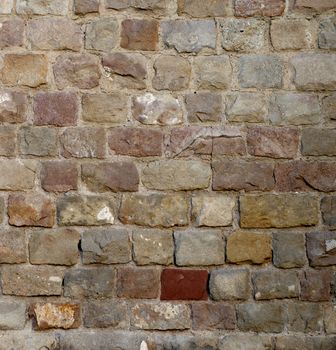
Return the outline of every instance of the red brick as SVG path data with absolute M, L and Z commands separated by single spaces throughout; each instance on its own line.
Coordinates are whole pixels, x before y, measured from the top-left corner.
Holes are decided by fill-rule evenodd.
M 35 194 L 13 194 L 9 196 L 8 203 L 8 208 L 9 224 L 16 226 L 32 226 L 53 227 L 55 220 L 55 206 L 49 197 L 42 195 L 34 193 Z
M 257 127 L 252 127 L 248 129 L 247 136 L 247 143 L 248 151 L 251 155 L 275 158 L 293 158 L 297 155 L 298 151 L 299 143 L 299 133 L 297 129 L 289 128 Z
M 67 126 L 75 125 L 77 119 L 78 107 L 77 98 L 75 94 L 70 92 L 41 92 L 36 95 L 34 99 L 34 103 L 33 107 L 34 113 L 34 125 L 44 125 Z
M 283 14 L 285 7 L 285 0 L 235 0 L 235 15 L 240 17 L 261 16 L 278 16 Z
M 300 274 L 300 282 L 301 288 L 300 299 L 302 300 L 315 302 L 324 301 L 329 301 L 331 298 L 332 271 L 328 270 L 310 270 L 308 271 L 302 271 Z
M 154 130 L 137 128 L 114 128 L 110 130 L 108 138 L 108 143 L 111 150 L 113 154 L 117 154 L 133 156 L 139 157 L 154 156 L 158 156 L 162 155 L 163 140 L 163 136 L 162 132 L 158 130 Z
M 127 267 L 123 268 L 119 268 L 117 275 L 117 293 L 118 297 L 127 298 L 144 299 L 148 299 L 157 298 L 159 293 L 160 285 L 160 270 L 153 268 L 138 268 Z
M 151 51 L 156 50 L 158 41 L 158 21 L 154 20 L 126 19 L 122 23 L 121 39 L 120 46 L 124 48 L 134 50 L 138 50 Z
M 77 181 L 78 173 L 77 169 L 76 164 L 69 161 L 50 161 L 42 163 L 41 176 L 41 185 L 44 190 L 52 192 L 63 192 L 77 189 Z
M 161 300 L 207 300 L 208 298 L 207 286 L 208 276 L 208 271 L 204 270 L 196 270 L 174 269 L 163 269 L 161 276 Z

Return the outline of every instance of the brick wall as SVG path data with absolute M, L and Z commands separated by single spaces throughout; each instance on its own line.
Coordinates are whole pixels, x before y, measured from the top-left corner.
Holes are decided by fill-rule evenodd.
M 336 0 L 92 0 L 0 0 L 0 222 L 0 350 L 140 350 L 181 350 L 336 350 L 336 202 Z

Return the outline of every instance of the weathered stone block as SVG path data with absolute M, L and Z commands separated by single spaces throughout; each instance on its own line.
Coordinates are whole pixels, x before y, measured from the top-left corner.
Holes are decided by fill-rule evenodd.
M 161 300 L 207 300 L 208 296 L 207 288 L 208 274 L 207 270 L 197 270 L 175 269 L 163 269 L 161 276 Z
M 228 237 L 227 242 L 227 258 L 228 262 L 233 263 L 249 263 L 260 264 L 265 263 L 271 260 L 272 256 L 271 240 L 269 235 L 260 233 L 260 234 L 245 232 L 235 232 Z
M 5 265 L 1 267 L 2 291 L 4 295 L 29 296 L 44 296 L 61 295 L 62 291 L 62 284 L 64 272 L 64 268 L 60 267 L 48 266 L 12 265 Z
M 1 264 L 5 263 L 6 264 L 23 263 L 27 262 L 27 256 L 26 239 L 25 232 L 21 230 L 15 230 L 12 229 L 8 230 L 2 230 L 0 233 L 0 262 Z
M 47 83 L 47 75 L 48 65 L 47 56 L 40 54 L 6 54 L 3 59 L 3 67 L 0 73 L 0 78 L 2 82 L 6 85 L 21 85 L 31 87 L 37 87 L 40 85 Z
M 319 33 L 318 40 L 319 48 L 326 49 L 336 49 L 336 17 L 330 17 L 324 19 L 320 22 L 319 29 Z
M 308 270 L 306 271 L 301 271 L 300 276 L 300 283 L 301 287 L 300 298 L 301 300 L 314 302 L 325 301 L 329 301 L 331 298 L 331 290 L 332 276 L 332 272 L 328 270 Z
M 193 17 L 223 17 L 229 14 L 229 1 L 225 0 L 215 0 L 211 2 L 205 6 L 202 0 L 178 0 L 178 13 L 180 14 L 184 13 L 189 15 Z
M 336 196 L 329 196 L 331 197 L 326 197 L 322 198 L 321 202 L 321 206 L 322 216 L 324 224 L 328 225 L 333 227 L 336 226 Z
M 189 190 L 206 188 L 210 185 L 211 171 L 210 165 L 204 162 L 191 160 L 186 161 L 182 160 L 167 160 L 161 161 L 155 161 L 147 164 L 142 173 L 142 182 L 144 186 L 150 189 L 165 190 L 173 190 L 177 191 L 182 190 Z
M 301 150 L 303 155 L 320 156 L 336 156 L 336 129 L 330 129 L 306 128 L 302 130 L 301 145 Z
M 12 0 L 1 0 L 1 3 L 0 14 L 11 14 L 12 10 L 14 6 L 14 1 Z
M 16 10 L 18 14 L 23 15 L 21 14 L 32 15 L 32 14 L 39 15 L 66 15 L 67 11 L 67 0 L 45 0 L 42 2 L 39 0 L 18 0 L 16 4 Z
M 307 14 L 309 15 L 322 13 L 331 9 L 335 9 L 335 1 L 333 0 L 290 0 L 289 5 L 289 9 L 292 12 Z
M 21 301 L 7 300 L 2 300 L 0 303 L 0 330 L 19 330 L 24 328 L 26 321 L 26 307 L 25 303 Z
M 82 180 L 90 191 L 95 192 L 106 192 L 110 191 L 114 192 L 131 191 L 129 192 L 137 191 L 139 183 L 139 175 L 136 167 L 133 162 L 123 161 L 125 162 L 97 163 L 88 163 L 82 164 L 81 171 Z
M 311 232 L 306 234 L 306 239 L 307 253 L 309 261 L 311 266 L 331 266 L 336 264 L 336 232 Z
M 79 255 L 78 246 L 80 238 L 80 234 L 76 231 L 71 229 L 63 229 L 59 230 L 48 230 L 32 232 L 29 241 L 29 249 L 30 263 L 35 264 L 62 265 L 75 265 L 78 261 Z
M 118 268 L 117 277 L 117 296 L 123 298 L 148 299 L 154 299 L 158 297 L 160 289 L 160 270 L 153 268 L 142 268 L 127 267 L 123 268 Z
M 324 312 L 324 323 L 325 329 L 327 334 L 336 334 L 336 307 L 333 305 L 329 305 L 325 307 Z
M 126 155 L 138 157 L 158 156 L 162 155 L 163 141 L 163 133 L 159 130 L 140 128 L 131 128 L 124 127 L 120 128 L 116 128 L 110 129 L 108 136 L 108 144 L 112 154 L 117 154 Z
M 174 249 L 174 245 L 172 233 L 171 231 L 167 231 L 142 229 L 136 229 L 133 233 L 132 239 L 133 245 L 133 258 L 137 265 L 150 265 L 154 264 L 165 265 L 169 265 L 173 263 Z
M 35 180 L 35 176 L 36 166 L 35 162 L 27 160 L 23 160 L 19 161 L 15 160 L 4 160 L 4 159 L 0 161 L 0 189 L 5 190 L 25 190 L 33 188 Z
M 74 13 L 78 15 L 84 15 L 90 13 L 94 13 L 99 12 L 99 0 L 74 0 L 73 9 L 74 9 Z
M 248 269 L 219 269 L 211 272 L 210 277 L 209 287 L 211 298 L 217 301 L 220 300 L 245 300 L 249 298 L 250 294 L 250 275 Z
M 176 334 L 172 335 L 165 335 L 162 331 L 156 336 L 151 336 L 147 341 L 150 348 L 157 346 L 159 348 L 178 349 L 185 350 L 194 348 L 199 349 L 207 349 L 212 350 L 217 349 L 218 343 L 218 337 L 211 335 L 203 335 L 205 334 L 195 336 L 195 335 Z
M 57 216 L 58 224 L 62 226 L 76 225 L 85 226 L 89 226 L 113 224 L 115 220 L 117 203 L 115 197 L 108 197 L 108 198 L 96 196 L 71 195 L 62 197 L 57 200 Z
M 331 94 L 322 99 L 322 110 L 324 116 L 325 114 L 325 117 L 332 119 L 330 120 L 335 120 L 336 118 L 336 93 L 332 93 L 334 94 Z
M 16 146 L 16 128 L 13 126 L 1 126 L 0 129 L 0 155 L 8 157 L 9 156 L 15 156 Z
M 12 19 L 4 20 L 0 22 L 1 23 L 0 34 L 0 49 L 2 49 L 8 47 L 19 47 L 23 45 L 24 31 L 24 26 L 25 24 L 23 20 L 19 18 L 14 18 Z M 1 6 L 3 6 L 2 3 Z
M 288 324 L 287 326 L 289 331 L 309 333 L 307 332 L 321 332 L 323 328 L 323 311 L 321 305 L 312 303 L 299 303 L 295 302 L 287 305 L 288 311 Z
M 230 155 L 234 156 L 235 155 L 246 155 L 246 146 L 245 141 L 243 137 L 217 137 L 212 140 L 212 156 Z
M 179 266 L 196 266 L 219 265 L 224 264 L 225 258 L 225 244 L 222 232 L 218 230 L 191 230 L 187 231 L 174 231 L 175 253 L 175 263 Z
M 240 348 L 246 350 L 272 350 L 272 341 L 271 337 L 263 335 L 254 335 L 246 334 L 240 335 L 234 334 L 236 335 L 226 335 L 222 338 L 221 338 L 219 346 L 219 350 L 236 350 Z
M 183 194 L 150 194 L 148 195 L 140 194 L 124 195 L 123 198 L 119 214 L 119 219 L 125 224 L 131 224 L 154 227 L 159 226 L 167 227 L 178 226 L 184 226 L 188 224 L 189 210 L 189 202 L 187 197 Z
M 26 118 L 26 114 L 27 98 L 26 94 L 22 92 L 18 92 L 7 90 L 0 90 L 0 122 L 15 123 L 20 123 L 24 122 Z
M 85 231 L 82 236 L 81 247 L 83 254 L 83 264 L 95 264 L 99 263 L 104 264 L 127 263 L 131 260 L 131 245 L 128 233 L 125 229 L 108 229 L 102 230 L 95 230 Z
M 241 215 L 240 220 L 241 227 L 268 228 L 272 227 L 281 228 L 303 226 L 312 226 L 318 224 L 318 215 L 317 200 L 315 196 L 311 195 L 282 194 L 278 195 L 268 194 L 263 194 L 261 195 L 247 195 L 240 198 Z
M 286 4 L 286 0 L 235 0 L 235 15 L 240 17 L 261 16 L 270 16 L 270 17 L 282 15 L 285 9 Z
M 95 50 L 108 52 L 115 48 L 118 42 L 119 36 L 119 26 L 117 20 L 110 18 L 102 18 L 91 22 L 86 25 L 85 36 L 85 48 L 89 50 Z
M 35 193 L 30 193 L 28 194 L 11 194 L 8 199 L 8 210 L 9 224 L 16 226 L 32 226 L 53 227 L 55 222 L 55 217 L 56 211 L 55 206 L 51 198 L 41 194 Z
M 52 128 L 44 127 L 32 127 L 28 126 L 26 127 L 22 127 L 19 131 L 18 139 L 19 147 L 20 154 L 27 155 L 42 156 L 55 156 L 57 153 L 57 130 Z

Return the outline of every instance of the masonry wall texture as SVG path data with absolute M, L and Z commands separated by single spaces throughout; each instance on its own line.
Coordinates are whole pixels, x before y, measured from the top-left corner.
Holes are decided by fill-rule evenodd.
M 0 350 L 336 350 L 336 0 L 0 0 Z

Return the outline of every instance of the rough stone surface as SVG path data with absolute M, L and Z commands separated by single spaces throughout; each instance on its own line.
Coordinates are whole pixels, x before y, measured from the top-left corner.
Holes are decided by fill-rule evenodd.
M 329 301 L 331 297 L 330 295 L 332 279 L 332 275 L 331 271 L 325 270 L 309 270 L 305 271 L 301 271 L 300 276 L 300 299 L 306 301 L 316 302 L 323 301 Z
M 0 263 L 12 264 L 17 263 L 23 263 L 27 262 L 26 236 L 24 231 L 14 229 L 5 230 L 1 231 L 0 236 Z
M 336 17 L 330 17 L 321 21 L 319 27 L 319 35 L 318 39 L 319 47 L 323 49 L 336 49 Z
M 311 232 L 306 234 L 306 239 L 307 253 L 309 261 L 311 266 L 328 266 L 336 264 L 336 232 Z
M 322 111 L 324 115 L 332 120 L 335 120 L 336 118 L 336 93 L 334 93 L 327 96 L 322 100 Z
M 26 306 L 24 302 L 18 301 L 10 301 L 2 300 L 0 303 L 0 330 L 19 330 L 24 328 L 26 320 Z
M 320 1 L 312 0 L 290 0 L 289 7 L 290 11 L 297 12 L 305 14 L 319 14 L 334 8 L 335 4 L 334 0 L 318 0 Z
M 3 156 L 15 156 L 16 146 L 16 131 L 15 127 L 11 126 L 1 126 L 0 129 L 0 155 Z
M 265 234 L 258 233 L 239 232 L 235 232 L 228 237 L 227 242 L 227 260 L 232 263 L 249 263 L 260 264 L 265 263 L 271 260 L 272 256 L 271 239 L 269 235 Z
M 18 92 L 7 90 L 3 90 L 3 88 L 0 92 L 0 121 L 10 123 L 21 123 L 25 121 L 26 117 L 26 111 L 27 97 L 25 93 L 17 91 Z
M 16 19 L 12 19 L 1 21 L 0 36 L 0 48 L 3 49 L 7 47 L 19 47 L 23 45 L 24 23 L 24 21 L 18 18 Z
M 26 127 L 22 127 L 19 131 L 19 135 L 18 140 L 20 153 L 24 155 L 41 156 L 55 156 L 57 153 L 57 130 L 51 128 L 45 127 L 32 127 L 28 126 Z
M 228 9 L 229 4 L 227 0 L 215 0 L 206 5 L 205 7 L 201 0 L 178 0 L 178 13 L 184 13 L 189 15 L 193 17 L 221 17 L 226 16 L 229 12 L 229 7 Z
M 45 0 L 42 2 L 39 0 L 18 0 L 16 6 L 16 10 L 18 14 L 23 14 L 30 15 L 34 14 L 39 15 L 65 15 L 67 11 L 67 4 L 66 0 Z
M 336 226 L 336 197 L 334 196 L 329 196 L 331 197 L 326 197 L 322 198 L 321 203 L 321 208 L 324 225 L 325 224 L 332 227 Z
M 107 264 L 126 263 L 131 260 L 131 248 L 129 236 L 127 231 L 123 229 L 111 229 L 97 230 L 85 231 L 82 236 L 81 245 L 83 260 L 83 264 Z
M 307 303 L 295 303 L 297 302 L 288 304 L 288 330 L 296 332 L 306 332 L 304 333 L 313 332 L 321 332 L 323 327 L 323 315 L 322 308 L 319 304 Z
M 79 15 L 83 15 L 91 13 L 99 12 L 99 0 L 74 0 L 74 13 Z
M 220 341 L 219 348 L 221 350 L 238 350 L 236 349 L 243 350 L 268 350 L 272 349 L 272 341 L 270 337 L 263 335 L 251 335 L 247 334 L 245 335 L 227 335 L 223 337 Z
M 175 253 L 175 263 L 179 266 L 195 266 L 218 265 L 223 264 L 225 259 L 225 249 L 224 238 L 222 234 L 219 230 L 192 230 L 188 231 L 174 231 Z M 210 250 L 212 254 L 209 254 Z
M 303 155 L 318 156 L 336 156 L 336 140 L 335 136 L 336 134 L 336 130 L 332 129 L 305 128 L 302 132 L 301 143 L 302 153 Z
M 324 323 L 327 335 L 328 334 L 335 334 L 336 332 L 336 307 L 332 305 L 333 306 L 328 306 L 324 311 Z
M 235 15 L 243 17 L 258 16 L 279 16 L 283 14 L 286 5 L 285 0 L 251 0 L 253 1 L 247 0 L 235 0 Z
M 217 301 L 222 300 L 230 301 L 231 300 L 245 300 L 249 298 L 250 292 L 250 286 L 249 282 L 250 278 L 249 271 L 246 269 L 220 269 L 212 272 L 210 276 L 209 286 L 210 292 L 212 299 Z
M 261 195 L 247 195 L 240 198 L 241 215 L 240 222 L 241 226 L 245 228 L 268 228 L 272 227 L 281 228 L 303 226 L 311 226 L 317 224 L 318 220 L 317 216 L 318 212 L 316 197 L 309 195 L 281 194 L 280 195 L 266 194 Z
M 85 34 L 85 48 L 89 50 L 95 50 L 108 52 L 112 50 L 116 46 L 118 41 L 118 36 L 117 38 L 119 28 L 118 23 L 116 20 L 109 18 L 104 18 L 89 23 L 87 24 Z
M 0 177 L 0 189 L 5 190 L 25 190 L 30 189 L 34 186 L 36 166 L 34 162 L 28 160 L 24 161 L 20 161 L 3 159 L 0 162 L 0 174 L 2 174 Z

